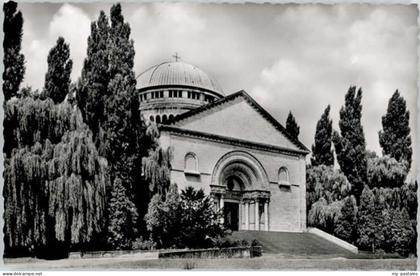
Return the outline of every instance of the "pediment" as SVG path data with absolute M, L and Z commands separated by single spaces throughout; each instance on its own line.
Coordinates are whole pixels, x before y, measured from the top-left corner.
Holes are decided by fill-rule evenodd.
M 296 150 L 301 150 L 308 151 L 306 147 L 298 141 L 290 138 L 283 127 L 254 101 L 250 96 L 243 91 L 241 91 L 228 96 L 214 103 L 204 106 L 181 115 L 174 121 L 172 125 L 182 129 L 212 134 L 257 143 Z

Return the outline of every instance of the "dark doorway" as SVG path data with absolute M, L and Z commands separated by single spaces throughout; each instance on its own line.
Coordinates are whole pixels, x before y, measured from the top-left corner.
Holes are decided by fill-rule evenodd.
M 233 231 L 238 231 L 239 227 L 239 204 L 237 203 L 225 202 L 224 205 L 224 219 L 226 228 L 229 229 Z

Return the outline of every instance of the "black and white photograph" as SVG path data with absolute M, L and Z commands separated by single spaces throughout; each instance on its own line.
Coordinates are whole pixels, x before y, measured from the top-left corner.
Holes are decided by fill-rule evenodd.
M 417 105 L 419 13 L 417 4 L 337 3 L 333 4 L 287 3 L 111 2 L 42 2 L 8 1 L 3 3 L 2 140 L 2 219 L 3 269 L 13 273 L 22 271 L 203 271 L 417 271 L 417 144 Z

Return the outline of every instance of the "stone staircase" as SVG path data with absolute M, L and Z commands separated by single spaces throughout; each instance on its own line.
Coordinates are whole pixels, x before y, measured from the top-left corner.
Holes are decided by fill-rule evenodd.
M 267 254 L 281 254 L 291 256 L 324 256 L 353 258 L 357 255 L 329 241 L 314 234 L 305 232 L 277 232 L 255 231 L 237 231 L 232 233 L 233 238 L 238 239 L 245 239 L 250 240 L 257 239 L 262 244 L 263 252 Z

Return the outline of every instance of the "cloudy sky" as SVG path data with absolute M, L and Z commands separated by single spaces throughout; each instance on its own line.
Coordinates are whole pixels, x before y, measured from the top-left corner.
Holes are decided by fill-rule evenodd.
M 325 108 L 330 103 L 334 126 L 338 129 L 338 112 L 344 101 L 344 96 L 351 84 L 363 88 L 363 122 L 368 148 L 380 153 L 377 131 L 381 129 L 381 116 L 385 113 L 388 100 L 397 88 L 407 101 L 411 116 L 411 128 L 415 129 L 415 119 L 417 68 L 417 7 L 413 5 L 271 5 L 249 4 L 245 5 L 169 3 L 165 4 L 131 4 L 122 4 L 126 20 L 130 23 L 136 52 L 135 63 L 136 75 L 154 64 L 172 59 L 172 55 L 177 51 L 183 61 L 196 65 L 217 79 L 227 95 L 243 88 L 283 124 L 290 109 L 301 127 L 300 139 L 308 147 L 312 146 L 316 123 Z M 24 84 L 37 88 L 42 88 L 47 65 L 47 53 L 60 35 L 70 43 L 71 54 L 74 64 L 72 76 L 74 81 L 79 77 L 86 52 L 87 38 L 90 31 L 90 22 L 97 18 L 100 10 L 104 10 L 108 15 L 111 4 L 81 4 L 77 3 L 61 4 L 19 4 L 24 20 L 23 51 L 28 64 Z

